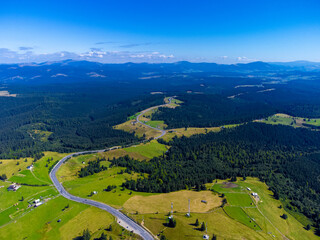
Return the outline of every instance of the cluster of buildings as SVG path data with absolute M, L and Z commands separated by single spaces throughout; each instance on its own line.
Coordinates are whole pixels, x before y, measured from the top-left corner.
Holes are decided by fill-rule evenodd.
M 37 207 L 43 204 L 43 203 L 40 199 L 36 199 L 35 201 L 34 199 L 34 207 Z
M 258 200 L 259 200 L 259 197 L 258 193 L 254 192 L 251 192 L 251 195 Z M 251 188 L 247 187 L 247 190 L 250 191 L 251 191 Z

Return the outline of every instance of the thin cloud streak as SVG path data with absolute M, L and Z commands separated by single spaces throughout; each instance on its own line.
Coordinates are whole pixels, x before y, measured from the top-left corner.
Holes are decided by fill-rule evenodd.
M 118 47 L 125 48 L 130 48 L 142 46 L 147 46 L 153 44 L 149 42 L 145 43 L 137 43 L 122 45 Z
M 18 50 L 24 51 L 33 50 L 34 48 L 33 47 L 29 47 L 22 46 L 18 48 L 20 49 Z

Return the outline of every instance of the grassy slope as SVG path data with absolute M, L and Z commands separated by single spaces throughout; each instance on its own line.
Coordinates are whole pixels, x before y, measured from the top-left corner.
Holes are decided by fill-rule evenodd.
M 320 239 L 311 232 L 313 231 L 306 231 L 303 227 L 303 225 L 297 221 L 294 217 L 287 213 L 289 217 L 286 221 L 279 216 L 287 212 L 283 209 L 280 209 L 281 201 L 275 200 L 272 196 L 272 192 L 268 190 L 268 186 L 263 183 L 250 178 L 246 181 L 240 184 L 244 186 L 249 186 L 253 191 L 257 192 L 261 196 L 262 202 L 259 202 L 258 207 L 271 222 L 283 233 L 290 238 L 295 239 Z
M 174 211 L 188 213 L 188 199 L 190 199 L 190 208 L 191 212 L 207 212 L 211 210 L 220 206 L 222 202 L 222 200 L 218 195 L 213 193 L 210 191 L 204 191 L 198 192 L 187 190 L 182 191 L 169 193 L 167 194 L 161 194 L 150 196 L 135 196 L 126 201 L 124 205 L 124 209 L 132 213 L 136 211 L 143 214 L 150 213 L 157 213 L 155 212 L 164 213 L 168 213 L 171 208 L 171 201 L 174 206 Z M 202 203 L 201 200 L 207 201 L 207 203 Z
M 27 166 L 31 165 L 32 161 L 32 159 L 30 158 L 25 158 L 23 159 L 14 160 L 12 159 L 0 160 L 0 162 L 3 162 L 0 165 L 0 175 L 5 174 L 6 174 L 8 178 L 17 174 L 21 171 L 26 169 Z M 18 165 L 17 166 L 17 161 L 20 164 Z M 25 162 L 25 159 L 27 159 L 27 162 Z
M 0 239 L 71 239 L 81 234 L 84 229 L 88 228 L 92 232 L 94 237 L 99 237 L 103 231 L 114 239 L 119 239 L 123 229 L 116 223 L 114 217 L 108 213 L 102 210 L 82 204 L 72 202 L 57 195 L 58 194 L 54 187 L 50 186 L 23 186 L 15 192 L 7 191 L 7 187 L 11 184 L 8 182 L 0 182 L 0 197 Z M 60 159 L 64 154 L 52 153 L 47 152 L 43 158 L 37 161 L 34 168 L 34 172 L 37 178 L 44 180 L 48 180 L 48 167 L 54 163 L 56 159 Z M 37 208 L 32 207 L 28 208 L 29 204 L 41 197 L 48 199 L 45 203 Z M 6 163 L 6 169 L 12 172 L 17 171 L 16 161 L 11 161 L 15 164 Z M 104 230 L 111 224 L 113 225 L 113 232 L 107 232 Z M 123 232 L 127 239 L 136 239 L 130 237 L 128 232 Z M 53 157 L 46 168 L 47 159 Z M 69 208 L 64 211 L 61 210 L 69 204 Z M 23 195 L 25 201 L 20 201 Z M 57 222 L 58 219 L 62 219 L 60 223 Z M 30 165 L 31 161 L 28 162 L 26 166 Z M 31 173 L 28 169 L 24 171 Z M 31 179 L 33 175 L 27 176 Z
M 151 120 L 153 121 L 149 121 L 145 122 L 147 125 L 152 127 L 161 129 L 165 129 L 166 125 L 167 126 L 164 122 L 165 121 L 159 121 Z
M 305 118 L 295 117 L 285 114 L 278 113 L 280 114 L 276 114 L 264 119 L 258 120 L 256 121 L 262 122 L 267 124 L 278 125 L 278 124 L 291 126 L 294 127 L 301 127 L 304 125 L 302 124 L 307 124 L 315 126 L 320 126 L 320 120 L 319 118 L 315 119 L 311 119 Z
M 9 179 L 10 181 L 24 184 L 35 185 L 50 185 L 51 181 L 49 177 L 49 172 L 50 166 L 51 166 L 57 161 L 67 154 L 63 154 L 51 152 L 44 152 L 45 156 L 43 157 L 39 160 L 34 163 L 33 162 L 34 167 L 32 171 L 26 169 L 26 167 L 32 164 L 32 160 L 28 160 L 28 162 L 21 161 L 20 165 L 18 165 L 14 166 L 11 162 L 11 168 L 10 170 L 14 172 L 14 169 L 18 168 L 23 170 L 19 172 L 14 175 L 10 178 Z M 23 169 L 20 167 L 24 167 Z M 47 160 L 49 159 L 50 161 Z
M 121 175 L 117 174 L 122 168 L 116 167 L 100 173 L 81 179 L 75 177 L 71 180 L 64 182 L 64 186 L 73 194 L 89 198 L 88 195 L 91 191 L 98 191 L 98 193 L 90 198 L 119 207 L 124 207 L 124 211 L 131 213 L 133 218 L 140 222 L 144 219 L 146 225 L 153 233 L 157 234 L 163 230 L 166 236 L 170 239 L 185 239 L 189 236 L 199 237 L 203 234 L 190 224 L 197 218 L 208 223 L 208 230 L 210 234 L 214 233 L 223 239 L 241 239 L 241 237 L 248 239 L 269 239 L 271 236 L 270 232 L 275 235 L 275 239 L 282 239 L 281 234 L 275 229 L 275 225 L 284 234 L 291 239 L 318 239 L 312 232 L 305 231 L 302 225 L 295 219 L 290 214 L 288 220 L 284 220 L 279 216 L 286 211 L 277 207 L 282 203 L 272 198 L 271 194 L 266 185 L 255 179 L 249 178 L 245 181 L 237 181 L 238 187 L 234 188 L 224 188 L 219 184 L 214 184 L 214 189 L 219 192 L 224 193 L 228 203 L 223 211 L 221 208 L 215 209 L 217 205 L 213 206 L 208 206 L 202 205 L 201 200 L 206 196 L 197 196 L 197 194 L 203 194 L 207 192 L 180 191 L 180 192 L 165 194 L 158 194 L 138 193 L 127 190 L 121 190 L 120 185 L 127 178 L 137 178 L 136 174 L 130 175 L 125 173 Z M 166 222 L 166 213 L 170 211 L 170 202 L 174 202 L 175 209 L 180 213 L 175 213 L 178 224 L 175 229 L 166 228 L 163 224 Z M 258 202 L 258 210 L 255 206 L 245 187 L 249 187 L 260 195 L 262 202 Z M 188 198 L 191 198 L 192 204 L 191 209 L 197 207 L 194 211 L 199 213 L 192 213 L 192 218 L 187 218 L 184 216 L 186 212 Z M 118 185 L 114 192 L 103 192 L 103 189 L 112 184 Z M 70 160 L 61 170 L 65 169 L 72 162 Z M 272 223 L 272 225 L 259 211 L 259 209 Z M 214 209 L 211 213 L 206 213 L 210 209 Z M 229 230 L 226 232 L 226 225 Z M 211 187 L 212 183 L 207 185 Z M 220 197 L 217 201 L 221 201 Z M 137 210 L 139 214 L 135 214 Z
M 277 207 L 282 203 L 272 198 L 272 194 L 264 183 L 252 178 L 245 181 L 238 181 L 239 187 L 234 189 L 225 189 L 218 185 L 215 185 L 215 190 L 222 190 L 225 194 L 228 201 L 238 205 L 243 205 L 243 207 L 231 207 L 228 203 L 224 210 L 220 208 L 210 213 L 192 213 L 192 218 L 186 218 L 184 213 L 175 213 L 174 215 L 177 221 L 177 227 L 173 229 L 167 228 L 163 225 L 166 221 L 166 216 L 163 214 L 157 214 L 131 215 L 139 221 L 145 220 L 145 225 L 156 234 L 162 232 L 170 239 L 179 239 L 200 238 L 203 233 L 199 232 L 194 225 L 190 225 L 198 218 L 200 222 L 206 222 L 208 225 L 208 232 L 210 236 L 214 233 L 218 236 L 218 239 L 283 239 L 282 235 L 276 230 L 275 226 L 284 234 L 291 239 L 319 239 L 312 232 L 304 230 L 302 225 L 295 219 L 287 213 L 290 217 L 285 221 L 279 216 L 286 211 Z M 262 202 L 258 202 L 258 208 L 253 207 L 246 187 L 249 187 L 260 195 Z M 247 193 L 248 198 L 241 197 L 238 199 L 234 196 L 243 196 Z M 265 215 L 263 216 L 259 211 L 259 210 Z M 267 219 L 267 218 L 273 223 L 271 224 Z M 212 183 L 207 185 L 211 187 Z
M 124 168 L 117 167 L 111 168 L 105 171 L 89 176 L 82 178 L 78 178 L 77 172 L 82 166 L 78 164 L 81 160 L 73 158 L 60 168 L 58 172 L 58 177 L 65 187 L 70 193 L 87 199 L 92 191 L 97 191 L 98 193 L 90 197 L 92 199 L 106 203 L 118 208 L 119 208 L 131 197 L 135 195 L 143 195 L 147 196 L 152 194 L 146 193 L 138 193 L 130 191 L 126 189 L 123 190 L 120 186 L 124 182 L 126 178 L 131 179 L 135 179 L 138 177 L 137 174 L 132 174 L 130 175 L 126 173 L 118 174 L 121 170 L 124 170 Z M 109 185 L 115 185 L 118 187 L 110 192 L 102 191 Z M 110 163 L 108 162 L 103 162 L 107 167 Z
M 145 144 L 141 144 L 136 146 L 128 147 L 130 148 L 125 148 L 124 150 L 129 153 L 137 153 L 149 159 L 153 158 L 154 157 L 160 156 L 168 150 L 168 147 L 165 145 L 159 143 L 155 140 L 152 140 L 152 141 Z
M 301 223 L 300 223 L 293 217 L 283 209 L 280 209 L 281 202 L 279 200 L 275 200 L 272 196 L 272 192 L 268 190 L 268 186 L 265 184 L 253 178 L 249 178 L 245 181 L 238 181 L 237 184 L 241 187 L 234 190 L 230 189 L 233 193 L 225 193 L 226 196 L 229 203 L 235 203 L 234 200 L 236 199 L 228 199 L 228 195 L 239 195 L 245 193 L 250 193 L 246 189 L 246 187 L 250 187 L 253 192 L 257 192 L 259 194 L 261 201 L 257 204 L 258 208 L 254 208 L 246 202 L 239 199 L 238 204 L 242 201 L 242 205 L 248 205 L 242 207 L 246 214 L 253 218 L 256 222 L 262 229 L 262 231 L 266 233 L 271 232 L 279 239 L 282 238 L 281 234 L 274 228 L 276 227 L 285 235 L 291 239 L 318 239 L 318 237 L 313 234 L 312 231 L 306 231 Z M 215 184 L 213 188 L 217 191 L 221 191 L 228 192 L 229 189 L 223 189 L 220 185 Z M 285 212 L 289 217 L 286 221 L 280 217 Z M 241 222 L 240 218 L 234 217 L 240 222 Z M 260 210 L 263 214 L 263 215 L 258 211 Z M 269 219 L 272 223 L 272 224 L 267 220 Z M 243 219 L 243 216 L 240 217 Z
M 146 139 L 153 138 L 161 134 L 161 132 L 150 128 L 139 123 L 135 123 L 135 125 L 132 125 L 132 122 L 136 122 L 133 120 L 131 120 L 124 123 L 118 125 L 113 128 L 118 129 L 132 133 L 134 132 L 137 137 L 143 137 L 144 134 L 146 138 Z
M 29 213 L 16 220 L 14 224 L 10 224 L 0 228 L 0 236 L 4 239 L 46 239 L 50 240 L 61 239 L 71 239 L 81 234 L 84 229 L 88 228 L 96 237 L 100 235 L 103 229 L 107 228 L 110 224 L 114 224 L 114 231 L 106 234 L 112 235 L 115 240 L 117 235 L 119 235 L 121 231 L 120 227 L 116 226 L 113 216 L 105 211 L 92 207 L 70 201 L 62 197 L 58 197 L 40 206 Z M 64 211 L 61 210 L 69 204 L 69 208 Z M 57 222 L 58 219 L 62 219 L 60 223 Z

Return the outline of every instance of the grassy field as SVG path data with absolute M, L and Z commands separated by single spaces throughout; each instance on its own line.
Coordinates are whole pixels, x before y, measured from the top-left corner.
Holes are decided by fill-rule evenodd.
M 286 114 L 284 114 L 278 113 L 280 114 L 276 114 L 264 119 L 257 120 L 255 121 L 262 122 L 268 124 L 276 125 L 280 124 L 281 125 L 285 125 L 295 127 L 306 127 L 309 125 L 316 127 L 320 127 L 320 118 L 313 119 L 307 118 L 294 117 Z
M 116 224 L 114 217 L 105 211 L 82 204 L 76 203 L 63 198 L 64 197 L 58 197 L 51 200 L 17 219 L 13 224 L 10 224 L 0 227 L 0 235 L 2 239 L 30 239 L 34 240 L 43 239 L 53 240 L 60 239 L 72 239 L 80 235 L 84 229 L 88 228 L 94 237 L 98 237 L 103 232 L 115 239 L 120 239 L 122 228 Z M 109 226 L 111 223 L 113 226 L 112 232 L 105 231 Z M 66 206 L 70 207 L 62 211 Z M 61 222 L 57 222 L 60 218 Z M 126 235 L 130 235 L 127 232 Z
M 267 218 L 284 234 L 291 239 L 318 239 L 318 237 L 314 235 L 312 231 L 307 231 L 303 228 L 304 226 L 296 219 L 282 208 L 280 210 L 279 206 L 283 204 L 272 197 L 272 192 L 268 190 L 268 186 L 265 184 L 252 178 L 249 178 L 245 181 L 238 181 L 239 185 L 246 187 L 250 187 L 253 191 L 258 193 L 260 197 L 261 201 L 257 205 L 260 210 L 265 216 L 265 218 L 258 213 L 254 212 L 250 212 L 249 208 L 245 209 L 254 217 L 261 227 L 266 226 L 266 229 L 272 229 L 272 227 L 266 219 Z M 289 216 L 287 220 L 282 219 L 280 216 L 285 213 Z M 274 233 L 277 231 L 273 230 L 271 231 Z
M 25 164 L 24 165 L 28 166 L 32 164 L 35 166 L 32 170 L 27 170 L 26 167 L 21 171 L 10 178 L 9 179 L 10 181 L 24 184 L 33 185 L 50 185 L 51 181 L 49 177 L 49 172 L 50 166 L 52 166 L 57 161 L 67 154 L 63 154 L 52 152 L 44 152 L 45 156 L 43 157 L 39 160 L 34 163 L 30 160 Z M 24 163 L 26 162 L 22 161 L 20 161 Z
M 163 214 L 156 214 L 134 215 L 130 216 L 140 222 L 144 221 L 144 225 L 155 234 L 163 233 L 168 239 L 182 240 L 187 239 L 201 239 L 205 233 L 199 230 L 194 224 L 197 218 L 200 223 L 205 222 L 208 228 L 208 234 L 211 240 L 213 233 L 217 235 L 219 239 L 229 239 L 233 240 L 238 239 L 248 239 L 252 240 L 261 239 L 270 239 L 266 233 L 262 232 L 258 232 L 232 219 L 220 208 L 212 212 L 208 213 L 192 213 L 190 218 L 186 217 L 184 213 L 174 213 L 174 217 L 178 225 L 174 228 L 170 228 L 165 226 L 167 216 Z
M 219 193 L 224 194 L 227 200 L 227 204 L 224 208 L 224 210 L 228 216 L 237 221 L 251 228 L 256 231 L 261 231 L 261 229 L 257 223 L 253 221 L 251 215 L 246 212 L 246 208 L 252 208 L 256 209 L 256 207 L 250 196 L 243 186 L 233 183 L 231 185 L 225 184 L 227 182 L 220 182 L 213 185 L 211 189 Z M 207 186 L 210 187 L 210 185 Z
M 138 112 L 133 115 L 127 118 L 128 122 L 130 120 L 135 120 L 136 118 L 140 113 L 141 112 Z
M 26 169 L 27 167 L 27 166 L 31 165 L 32 161 L 32 159 L 30 158 L 23 158 L 25 159 L 20 159 L 16 160 L 12 159 L 0 160 L 1 164 L 0 165 L 0 175 L 5 174 L 6 174 L 8 178 L 19 173 L 21 171 Z M 18 163 L 19 165 L 16 164 Z M 25 161 L 26 160 L 28 161 Z
M 131 174 L 125 173 L 120 173 L 125 169 L 120 167 L 114 167 L 102 172 L 89 176 L 82 178 L 78 178 L 77 173 L 77 169 L 81 169 L 79 167 L 75 167 L 75 162 L 83 161 L 76 158 L 71 159 L 61 167 L 57 173 L 59 181 L 63 182 L 64 187 L 72 194 L 85 198 L 89 198 L 106 203 L 118 208 L 121 208 L 126 201 L 133 196 L 138 195 L 148 196 L 153 194 L 145 193 L 133 192 L 129 190 L 121 188 L 121 184 L 127 179 L 135 179 L 139 176 L 135 173 Z M 109 185 L 114 185 L 117 187 L 115 189 L 109 192 L 103 191 Z M 90 193 L 97 190 L 97 194 L 89 197 Z M 111 163 L 107 161 L 103 163 L 107 166 Z
M 165 129 L 167 125 L 163 122 L 165 121 L 148 121 L 144 123 L 152 127 L 161 129 Z
M 137 137 L 141 137 L 145 136 L 146 140 L 147 139 L 153 138 L 161 134 L 161 132 L 150 128 L 137 122 L 133 120 L 131 120 L 126 122 L 115 126 L 114 128 L 117 129 L 132 133 L 134 133 Z
M 0 226 L 4 225 L 17 218 L 31 211 L 32 208 L 28 208 L 28 205 L 33 202 L 34 199 L 39 199 L 41 198 L 46 199 L 51 198 L 57 195 L 57 191 L 52 187 L 39 187 L 23 186 L 15 192 L 11 191 L 7 191 L 7 187 L 9 186 L 9 183 L 5 183 L 3 188 L 0 189 L 0 195 L 1 197 L 0 202 L 1 206 L 0 211 Z M 23 197 L 23 202 L 22 200 Z
M 171 101 L 171 105 L 170 103 L 169 107 L 174 108 L 180 106 L 181 103 L 182 105 L 183 101 L 173 98 Z M 167 97 L 164 99 L 165 103 L 169 103 L 169 97 Z
M 45 142 L 48 141 L 48 137 L 54 132 L 47 131 L 37 130 L 33 130 L 32 132 L 33 136 L 34 134 L 35 136 L 40 138 L 40 140 Z
M 171 201 L 174 207 L 174 211 L 178 212 L 187 213 L 188 211 L 188 199 L 190 199 L 190 212 L 207 212 L 218 207 L 222 205 L 222 199 L 218 195 L 213 193 L 210 191 L 203 191 L 199 192 L 184 190 L 185 191 L 174 192 L 166 194 L 161 194 L 150 196 L 135 196 L 126 201 L 124 205 L 124 209 L 132 213 L 137 211 L 142 214 L 159 212 L 160 213 L 168 213 L 171 209 Z M 207 203 L 200 202 L 204 199 Z
M 51 183 L 45 182 L 44 182 L 38 179 L 33 175 L 32 171 L 28 170 L 24 170 L 15 175 L 10 178 L 9 177 L 9 181 L 18 183 L 22 184 L 35 185 L 47 185 Z
M 153 141 L 147 143 L 134 146 L 128 148 L 124 148 L 123 150 L 129 153 L 137 153 L 147 158 L 147 159 L 151 159 L 151 158 L 160 156 L 168 150 L 168 147 L 165 145 L 159 143 L 155 140 L 151 140 Z
M 15 192 L 6 190 L 11 183 L 9 182 L 0 182 L 0 239 L 72 239 L 79 236 L 87 227 L 92 234 L 93 238 L 97 238 L 103 232 L 114 239 L 137 239 L 117 224 L 113 216 L 105 211 L 92 207 L 70 201 L 60 196 L 53 186 L 27 186 L 23 185 Z M 57 160 L 61 158 L 64 154 L 47 152 L 43 158 L 37 161 L 34 165 L 34 176 L 30 170 L 25 170 L 11 177 L 16 177 L 25 178 L 24 182 L 36 183 L 37 179 L 43 181 L 48 180 L 48 168 Z M 10 172 L 14 173 L 18 171 L 17 167 L 22 167 L 24 162 L 20 160 L 20 165 L 16 165 L 17 160 L 3 160 L 6 171 L 2 172 L 8 175 Z M 28 206 L 36 199 L 43 199 L 44 203 L 36 208 Z M 88 156 L 79 156 L 77 161 L 88 160 Z M 113 227 L 112 232 L 106 231 L 111 223 Z M 28 167 L 31 163 L 30 159 L 24 164 Z M 26 172 L 26 177 L 16 175 L 25 173 Z M 89 158 L 96 158 L 92 154 Z M 61 218 L 61 222 L 57 221 Z
M 262 230 L 258 224 L 245 212 L 243 208 L 240 207 L 226 206 L 224 209 L 227 215 L 232 218 L 249 227 L 256 231 L 260 231 Z M 256 208 L 255 211 L 257 211 Z
M 183 137 L 181 136 L 189 137 L 196 134 L 204 134 L 210 132 L 216 132 L 220 131 L 220 127 L 202 128 L 194 128 L 188 127 L 190 128 L 181 128 L 168 130 L 167 134 L 162 137 L 162 139 L 166 141 L 170 141 L 173 137 L 177 136 L 178 137 Z
M 226 199 L 227 197 L 228 202 L 231 206 L 238 207 L 250 207 L 254 206 L 253 202 L 250 196 L 246 193 L 225 193 Z
M 65 153 L 49 152 L 44 152 L 45 156 L 43 157 L 35 163 L 34 162 L 34 167 L 33 172 L 36 177 L 42 181 L 51 183 L 51 181 L 49 175 L 49 171 L 50 167 L 54 164 L 59 160 L 65 156 L 69 154 Z

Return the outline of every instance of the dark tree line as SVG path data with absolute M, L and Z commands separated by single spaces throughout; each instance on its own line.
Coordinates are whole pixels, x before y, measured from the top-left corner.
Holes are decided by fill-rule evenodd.
M 268 184 L 275 197 L 284 200 L 291 209 L 301 212 L 314 221 L 317 227 L 320 223 L 320 187 L 317 179 L 320 174 L 320 155 L 314 153 L 320 150 L 320 133 L 301 128 L 295 129 L 291 127 L 270 125 L 257 123 L 251 123 L 232 129 L 226 129 L 218 133 L 209 133 L 205 135 L 198 135 L 188 138 L 176 138 L 168 143 L 171 147 L 169 151 L 161 157 L 155 158 L 149 161 L 138 161 L 125 157 L 114 159 L 112 165 L 122 166 L 139 173 L 147 173 L 149 177 L 142 177 L 136 180 L 129 179 L 122 185 L 131 190 L 147 192 L 169 192 L 184 189 L 190 189 L 212 181 L 217 178 L 221 179 L 232 178 L 239 176 L 244 177 L 248 176 L 257 177 Z
M 78 176 L 81 177 L 85 177 L 91 175 L 95 174 L 93 173 L 98 173 L 100 172 L 108 169 L 107 167 L 100 164 L 102 161 L 106 161 L 106 159 L 104 158 L 96 158 L 98 159 L 89 162 L 88 165 L 82 168 L 81 169 L 78 173 Z
M 238 99 L 229 99 L 220 95 L 181 95 L 177 98 L 185 102 L 181 106 L 173 110 L 168 108 L 159 108 L 161 110 L 152 115 L 152 120 L 164 120 L 167 125 L 168 123 L 168 128 L 195 127 L 211 127 L 225 125 L 225 124 L 242 123 L 269 116 L 275 113 L 275 109 L 263 103 L 250 102 Z

